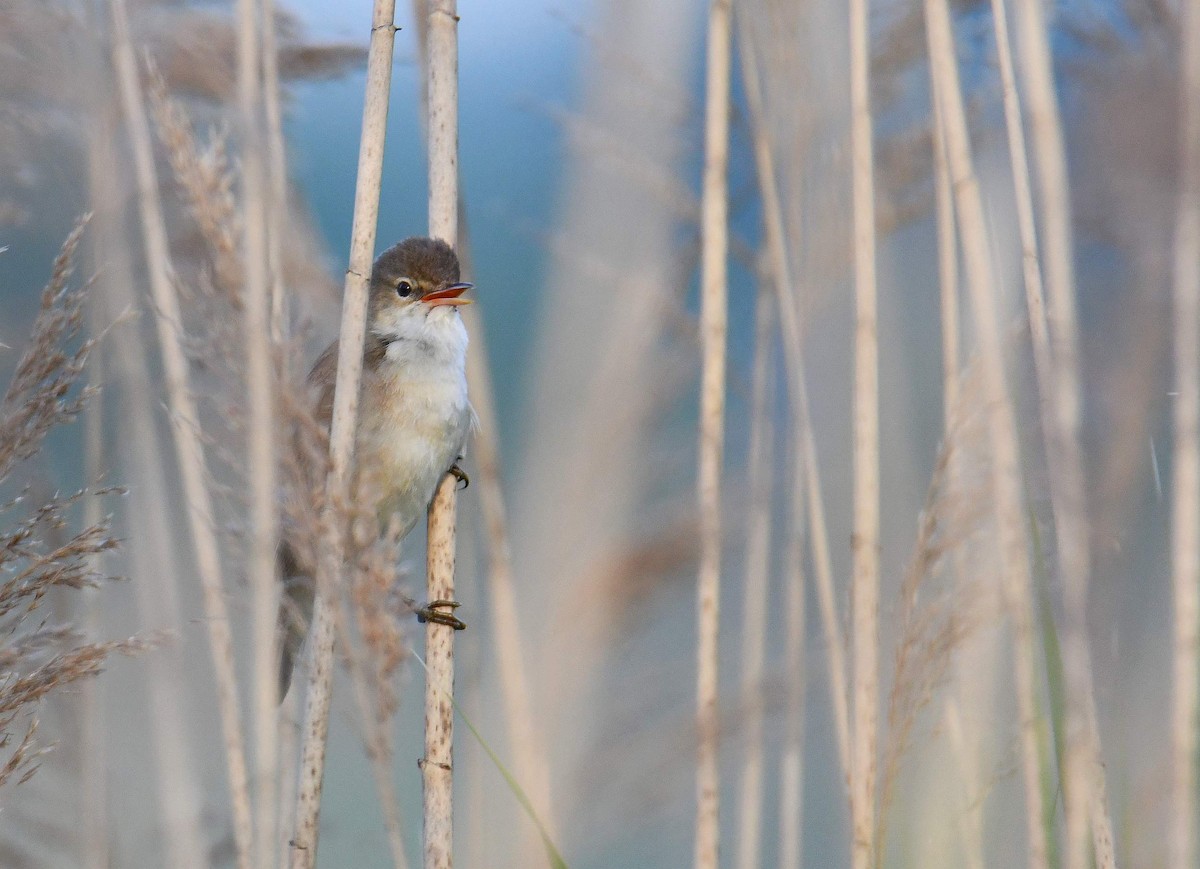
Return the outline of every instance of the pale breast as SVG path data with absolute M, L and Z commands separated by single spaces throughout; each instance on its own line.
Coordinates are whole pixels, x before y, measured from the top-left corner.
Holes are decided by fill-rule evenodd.
M 438 482 L 462 452 L 471 419 L 464 373 L 446 365 L 394 364 L 386 361 L 364 378 L 363 399 L 364 413 L 359 432 L 358 447 L 359 493 L 374 500 L 380 524 L 385 524 L 394 513 L 406 535 L 424 514 Z

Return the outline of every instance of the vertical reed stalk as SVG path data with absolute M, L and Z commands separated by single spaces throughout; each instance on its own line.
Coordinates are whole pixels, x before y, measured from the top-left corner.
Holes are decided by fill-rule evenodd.
M 806 628 L 806 592 L 803 567 L 805 537 L 804 464 L 801 446 L 793 440 L 789 451 L 793 485 L 789 493 L 790 512 L 788 542 L 785 554 L 786 610 L 785 624 L 786 642 L 784 671 L 788 680 L 787 716 L 785 724 L 784 749 L 780 772 L 780 823 L 779 869 L 799 869 L 802 865 L 804 722 L 807 674 L 805 650 Z
M 432 0 L 428 6 L 427 67 L 429 194 L 429 233 L 455 247 L 458 241 L 458 57 L 456 0 Z M 452 773 L 453 753 L 454 628 L 429 622 L 426 631 L 425 753 L 421 764 L 424 799 L 424 866 L 428 869 L 449 869 L 453 862 Z M 456 495 L 454 479 L 448 475 L 440 482 L 428 512 L 427 591 L 429 601 L 454 600 Z
M 741 683 L 744 753 L 740 784 L 736 868 L 753 869 L 760 864 L 762 821 L 764 678 L 767 630 L 767 608 L 770 589 L 769 578 L 772 483 L 774 476 L 768 470 L 772 465 L 773 427 L 771 421 L 771 368 L 773 360 L 773 290 L 762 280 L 757 294 L 754 361 L 752 374 L 750 451 L 748 459 L 750 500 L 742 597 L 744 602 L 742 626 Z M 789 672 L 789 684 L 796 675 Z
M 820 474 L 809 408 L 798 309 L 797 290 L 790 271 L 782 211 L 771 145 L 764 114 L 755 50 L 750 40 L 751 27 L 740 26 L 743 82 L 751 117 L 756 169 L 762 201 L 768 251 L 768 263 L 779 298 L 777 308 L 781 329 L 788 389 L 795 420 L 798 459 L 802 464 L 807 503 L 807 514 L 811 532 L 815 581 L 821 618 L 826 638 L 830 690 L 839 760 L 844 779 L 848 783 L 850 771 L 850 736 L 845 643 L 837 609 Z
M 942 112 L 935 99 L 933 107 L 933 145 L 943 376 L 943 437 L 949 439 L 959 420 L 960 382 L 960 323 L 958 277 L 958 247 L 951 176 L 946 146 Z M 968 869 L 984 869 L 980 808 L 974 805 L 977 795 L 977 775 L 974 768 L 974 760 L 966 748 L 961 726 L 961 712 L 957 697 L 949 696 L 945 703 L 945 720 L 964 785 L 968 807 L 961 823 Z M 960 582 L 967 574 L 962 547 L 956 547 L 953 557 L 955 575 Z M 948 471 L 951 486 L 958 485 L 960 457 L 956 451 Z
M 702 355 L 698 483 L 701 543 L 697 590 L 698 643 L 697 648 L 697 811 L 694 854 L 695 869 L 717 869 L 719 844 L 718 697 L 718 653 L 721 540 L 720 481 L 723 450 L 727 314 L 728 199 L 727 182 L 729 130 L 731 46 L 731 0 L 712 0 L 709 14 L 706 71 L 706 98 L 701 230 L 702 235 L 700 328 Z
M 1194 1 L 1184 4 L 1182 43 L 1183 78 L 1180 95 L 1181 129 L 1179 148 L 1181 186 L 1177 208 L 1174 260 L 1175 381 L 1171 543 L 1174 602 L 1173 635 L 1172 778 L 1169 838 L 1171 868 L 1186 869 L 1196 863 L 1196 735 L 1200 717 L 1200 660 L 1200 491 L 1200 270 L 1200 3 Z
M 149 127 L 130 36 L 125 0 L 111 0 L 114 59 L 118 88 L 130 136 L 150 288 L 156 311 L 155 319 L 163 359 L 168 405 L 194 549 L 204 593 L 205 623 L 208 627 L 228 774 L 237 866 L 246 869 L 251 865 L 252 823 L 245 751 L 241 731 L 231 627 L 222 585 L 220 561 L 198 416 L 188 384 L 188 367 L 180 336 L 181 314 L 172 283 L 171 265 Z
M 1009 36 L 1005 0 L 991 0 L 998 59 L 1002 86 L 1004 111 L 1011 170 L 1013 177 L 1026 299 L 1039 395 L 1039 406 L 1045 437 L 1049 439 L 1052 428 L 1050 400 L 1052 393 L 1052 363 L 1033 204 L 1033 200 L 1020 98 L 1016 87 L 1014 66 Z
M 1048 459 L 1059 565 L 1064 594 L 1065 624 L 1063 650 L 1068 699 L 1064 794 L 1066 798 L 1068 869 L 1085 869 L 1090 858 L 1087 835 L 1090 818 L 1094 858 L 1099 869 L 1115 867 L 1112 825 L 1108 809 L 1087 633 L 1087 601 L 1091 567 L 1082 448 L 1080 442 L 1081 394 L 1078 355 L 1078 336 L 1073 268 L 1073 246 L 1065 149 L 1053 77 L 1047 31 L 1040 1 L 1019 0 L 1017 20 L 1020 35 L 1022 72 L 1029 101 L 1033 144 L 1040 187 L 1049 304 L 1054 418 L 1047 434 L 1050 447 Z
M 852 864 L 856 869 L 868 869 L 875 861 L 876 826 L 875 822 L 878 710 L 878 623 L 880 526 L 878 338 L 872 127 L 870 100 L 870 38 L 866 0 L 851 0 L 850 11 L 851 120 L 856 321 L 855 332 L 854 430 L 853 441 L 854 513 L 852 599 L 854 656 L 854 697 L 853 758 L 851 766 Z
M 290 865 L 294 869 L 311 869 L 316 861 L 320 802 L 331 695 L 334 634 L 334 598 L 343 568 L 345 545 L 344 508 L 349 502 L 350 469 L 354 449 L 366 322 L 368 289 L 374 251 L 394 45 L 394 0 L 374 0 L 349 261 L 345 285 L 330 440 L 330 466 L 323 529 L 325 539 L 318 567 L 317 595 L 310 632 L 311 658 L 303 729 L 303 742 Z
M 948 436 L 954 426 L 959 404 L 960 338 L 958 274 L 958 245 L 955 223 L 952 183 L 947 155 L 942 112 L 935 99 L 933 107 L 933 155 L 935 190 L 935 207 L 938 260 L 941 338 L 943 377 L 943 436 Z
M 276 778 L 278 765 L 276 731 L 278 673 L 276 641 L 277 581 L 275 566 L 277 539 L 274 382 L 272 367 L 272 347 L 269 329 L 268 264 L 262 122 L 261 60 L 257 0 L 238 0 L 237 91 L 241 133 L 243 230 L 242 249 L 247 406 L 248 416 L 247 475 L 249 486 L 251 541 L 248 573 L 252 592 L 254 716 L 257 866 L 270 869 L 275 841 Z
M 1030 867 L 1045 869 L 1047 862 L 1037 746 L 1032 587 L 1026 547 L 1015 416 L 1008 396 L 992 266 L 981 194 L 973 167 L 967 123 L 954 48 L 950 15 L 947 0 L 925 0 L 924 5 L 934 96 L 942 121 L 962 236 L 966 274 L 988 408 L 988 428 L 995 516 L 999 539 L 999 563 L 1013 627 L 1021 753 Z
M 497 670 L 504 699 L 506 721 L 512 748 L 516 774 L 530 798 L 546 831 L 553 840 L 557 838 L 551 791 L 548 757 L 532 711 L 532 699 L 522 648 L 519 611 L 515 590 L 507 513 L 503 496 L 497 439 L 498 429 L 486 349 L 480 319 L 469 307 L 465 312 L 471 337 L 467 358 L 467 376 L 472 401 L 479 423 L 474 439 L 479 491 L 488 544 L 488 586 Z M 528 846 L 523 846 L 522 859 L 533 859 Z
M 270 284 L 270 335 L 276 346 L 281 346 L 285 327 L 285 304 L 282 261 L 282 235 L 286 226 L 287 192 L 287 164 L 282 125 L 282 117 L 279 87 L 279 68 L 274 0 L 259 0 L 262 46 L 263 97 L 266 123 L 267 185 L 269 200 L 267 211 L 267 248 Z

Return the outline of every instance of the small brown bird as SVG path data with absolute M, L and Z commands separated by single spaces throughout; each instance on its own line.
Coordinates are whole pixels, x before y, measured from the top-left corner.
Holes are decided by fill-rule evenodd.
M 454 250 L 442 240 L 414 237 L 400 242 L 380 255 L 372 268 L 356 446 L 355 499 L 370 498 L 381 531 L 394 519 L 403 539 L 425 513 L 439 482 L 448 471 L 464 482 L 466 478 L 457 465 L 474 418 L 467 394 L 465 363 L 468 336 L 457 307 L 470 303 L 460 296 L 473 285 L 460 282 L 460 265 Z M 281 644 L 280 697 L 285 696 L 311 620 L 314 592 L 312 577 L 306 574 L 285 539 L 278 561 L 286 589 L 280 610 Z M 332 415 L 338 348 L 336 340 L 317 360 L 308 376 L 318 422 L 328 431 Z M 454 602 L 435 601 L 416 611 L 422 619 L 464 628 L 453 615 Z

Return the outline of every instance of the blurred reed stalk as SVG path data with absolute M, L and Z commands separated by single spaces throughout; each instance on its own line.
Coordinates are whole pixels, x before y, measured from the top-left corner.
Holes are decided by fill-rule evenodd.
M 278 545 L 278 517 L 276 501 L 275 404 L 278 382 L 274 375 L 274 353 L 269 326 L 271 301 L 268 295 L 267 195 L 263 154 L 263 65 L 257 0 L 237 0 L 237 95 L 241 136 L 243 321 L 246 349 L 246 384 L 248 415 L 247 473 L 250 507 L 250 544 L 248 572 L 252 598 L 253 693 L 257 838 L 256 866 L 267 869 L 273 864 L 278 757 L 277 732 L 278 681 L 276 552 Z
M 854 696 L 853 755 L 851 767 L 852 865 L 857 869 L 868 869 L 876 863 L 876 787 L 878 755 L 878 637 L 880 530 L 878 334 L 873 150 L 869 68 L 871 59 L 867 0 L 852 0 L 850 7 L 851 126 L 855 288 L 853 466 L 854 528 L 852 538 L 853 571 L 851 590 L 854 655 Z
M 787 703 L 782 763 L 780 767 L 779 832 L 779 869 L 795 869 L 802 866 L 804 723 L 807 676 L 805 647 L 806 639 L 806 591 L 803 566 L 805 539 L 805 472 L 800 445 L 792 439 L 787 452 L 792 473 L 792 485 L 788 494 L 789 512 L 788 542 L 785 552 L 786 613 L 785 617 L 786 645 L 783 671 L 787 679 Z
M 742 596 L 744 604 L 741 632 L 741 696 L 743 759 L 739 788 L 736 868 L 751 869 L 760 865 L 760 849 L 762 836 L 764 679 L 767 636 L 767 610 L 770 591 L 771 511 L 774 474 L 767 469 L 774 467 L 771 454 L 774 439 L 771 415 L 774 405 L 767 400 L 773 393 L 773 291 L 765 276 L 759 282 L 756 303 L 750 414 L 750 442 L 748 459 L 749 501 Z M 788 682 L 799 678 L 799 674 L 788 672 Z
M 335 597 L 343 571 L 345 547 L 345 509 L 349 502 L 350 467 L 353 455 L 366 326 L 368 286 L 374 255 L 394 41 L 394 0 L 374 0 L 349 261 L 345 282 L 330 440 L 330 468 L 326 485 L 327 497 L 322 519 L 323 543 L 317 571 L 317 595 L 309 633 L 310 663 L 303 729 L 303 742 L 290 861 L 291 869 L 311 869 L 316 863 L 319 814 L 332 684 Z
M 700 523 L 700 546 L 697 588 L 697 721 L 698 747 L 696 781 L 697 798 L 694 858 L 695 869 L 715 869 L 718 865 L 719 823 L 719 732 L 718 651 L 722 521 L 720 504 L 726 380 L 728 215 L 728 180 L 732 7 L 731 0 L 711 0 L 708 24 L 703 180 L 701 210 L 701 291 L 700 330 L 702 361 L 699 428 L 698 499 Z
M 1073 266 L 1074 251 L 1065 149 L 1044 14 L 1039 0 L 1017 0 L 1017 22 L 1021 48 L 1021 70 L 1029 103 L 1033 146 L 1040 190 L 1041 228 L 1044 235 L 1053 381 L 1051 428 L 1047 431 L 1047 455 L 1065 619 L 1063 653 L 1067 689 L 1067 725 L 1064 788 L 1067 824 L 1067 869 L 1085 869 L 1093 855 L 1099 869 L 1115 868 L 1112 823 L 1109 815 L 1093 684 L 1090 646 L 1087 634 L 1087 606 L 1091 559 L 1082 449 L 1080 439 L 1082 397 L 1079 374 L 1078 333 Z M 1092 834 L 1089 854 L 1088 831 L 1089 819 Z
M 273 343 L 278 347 L 282 345 L 286 324 L 286 300 L 284 295 L 282 257 L 283 235 L 286 226 L 288 177 L 286 150 L 284 141 L 279 81 L 279 57 L 277 41 L 277 26 L 274 0 L 259 0 L 262 56 L 262 90 L 264 109 L 267 159 L 266 166 L 268 201 L 266 212 L 268 271 L 270 286 L 270 332 Z
M 769 272 L 778 297 L 777 310 L 781 331 L 788 391 L 794 419 L 797 444 L 797 461 L 801 462 L 806 505 L 819 609 L 826 640 L 829 683 L 839 760 L 844 783 L 848 785 L 850 770 L 850 733 L 845 642 L 837 607 L 822 487 L 808 400 L 799 311 L 798 290 L 791 274 L 783 214 L 773 151 L 763 105 L 762 86 L 757 63 L 758 54 L 743 14 L 739 13 L 740 52 L 743 81 L 751 122 L 756 168 L 765 226 Z
M 220 561 L 198 414 L 189 385 L 188 366 L 179 331 L 182 321 L 176 293 L 154 160 L 153 147 L 129 30 L 125 0 L 111 0 L 114 64 L 134 162 L 138 206 L 155 317 L 164 368 L 169 410 L 190 530 L 204 593 L 205 623 L 208 627 L 228 774 L 237 867 L 247 869 L 251 866 L 252 822 L 245 751 L 241 729 L 231 627 L 222 585 Z
M 472 404 L 479 422 L 474 438 L 479 496 L 487 536 L 488 596 L 491 602 L 491 624 L 497 667 L 517 779 L 527 793 L 547 834 L 557 842 L 557 828 L 551 791 L 549 762 L 543 736 L 532 712 L 532 699 L 522 647 L 523 643 L 513 572 L 508 515 L 502 486 L 498 437 L 499 430 L 482 320 L 472 306 L 463 311 L 471 337 L 467 355 L 467 377 Z M 459 255 L 468 276 L 473 274 L 465 224 L 460 230 Z M 527 834 L 520 853 L 522 860 L 534 860 L 533 838 Z
M 932 109 L 933 172 L 934 176 L 942 366 L 943 372 L 943 438 L 948 439 L 961 420 L 960 387 L 960 314 L 958 278 L 958 241 L 956 232 L 952 182 L 948 159 L 941 108 L 935 99 Z M 962 724 L 962 714 L 958 697 L 950 694 L 944 703 L 944 717 L 949 738 L 959 767 L 967 809 L 960 825 L 968 869 L 984 869 L 981 807 L 976 807 L 978 782 L 975 760 L 967 746 Z M 962 547 L 956 547 L 952 554 L 955 579 L 961 583 L 968 572 Z M 951 488 L 958 486 L 962 464 L 957 453 L 951 457 L 947 472 Z
M 934 98 L 942 124 L 962 242 L 974 326 L 986 396 L 993 496 L 999 546 L 999 561 L 1013 632 L 1021 753 L 1030 866 L 1034 869 L 1046 869 L 1048 863 L 1039 767 L 1032 584 L 1026 548 L 1015 417 L 1008 395 L 993 270 L 982 200 L 974 168 L 947 0 L 925 0 L 924 7 Z
M 1174 252 L 1174 301 L 1175 393 L 1173 411 L 1174 441 L 1171 542 L 1173 601 L 1173 690 L 1171 720 L 1171 792 L 1169 834 L 1169 856 L 1171 869 L 1187 869 L 1196 863 L 1196 735 L 1200 720 L 1200 634 L 1200 436 L 1200 218 L 1200 2 L 1184 3 L 1181 39 L 1183 76 L 1180 89 L 1179 194 L 1177 205 Z
M 458 242 L 458 74 L 457 13 L 455 0 L 433 0 L 428 4 L 427 31 L 427 83 L 429 194 L 428 213 L 429 235 L 456 247 Z M 454 628 L 429 622 L 426 627 L 425 753 L 421 762 L 424 802 L 424 866 L 428 869 L 449 869 L 453 861 L 452 767 L 453 759 Z M 427 559 L 427 592 L 429 601 L 454 600 L 456 499 L 454 478 L 447 473 L 438 486 L 428 512 Z

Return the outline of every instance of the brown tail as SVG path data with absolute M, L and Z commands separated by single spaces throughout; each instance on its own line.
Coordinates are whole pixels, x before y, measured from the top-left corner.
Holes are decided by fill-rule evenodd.
M 289 689 L 295 665 L 300 656 L 312 616 L 314 603 L 314 589 L 311 577 L 300 573 L 291 549 L 285 543 L 280 548 L 279 560 L 280 572 L 284 587 L 279 609 L 278 624 L 281 650 L 278 699 L 281 703 Z

